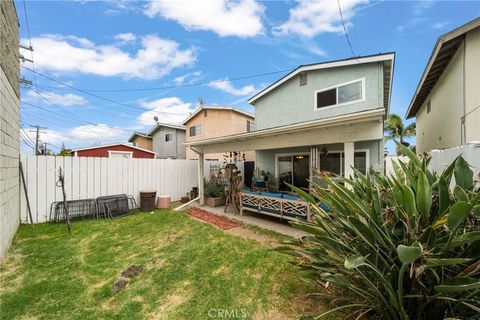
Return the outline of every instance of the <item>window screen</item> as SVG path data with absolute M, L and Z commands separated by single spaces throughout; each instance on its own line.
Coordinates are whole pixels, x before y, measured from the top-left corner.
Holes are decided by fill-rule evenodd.
M 189 132 L 190 130 L 190 136 L 194 136 L 202 134 L 201 133 L 201 125 L 198 125 L 190 127 Z
M 342 170 L 342 163 L 341 154 L 339 153 L 331 153 L 327 155 L 322 155 L 320 159 L 320 171 L 324 171 L 340 175 L 342 174 L 341 168 Z
M 362 99 L 362 83 L 363 82 L 360 81 L 346 85 L 338 87 L 338 104 L 354 101 Z
M 172 134 L 171 133 L 167 133 L 165 136 L 165 141 L 167 142 L 172 140 Z
M 367 170 L 366 153 L 367 152 L 355 152 L 354 155 L 354 167 L 360 171 L 361 173 L 366 174 Z
M 336 99 L 336 87 L 332 89 L 320 92 L 317 92 L 317 103 L 316 108 L 320 108 L 337 104 Z

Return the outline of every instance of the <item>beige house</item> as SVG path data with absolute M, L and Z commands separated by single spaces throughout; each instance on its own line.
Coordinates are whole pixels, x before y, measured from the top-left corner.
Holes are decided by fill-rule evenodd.
M 231 107 L 219 106 L 202 106 L 190 115 L 183 123 L 186 128 L 186 143 L 213 138 L 248 132 L 253 131 L 255 127 L 255 119 L 253 115 L 245 111 Z M 253 151 L 232 151 L 223 153 L 213 153 L 205 154 L 205 160 L 232 160 L 234 159 L 252 161 L 256 158 Z M 186 159 L 198 159 L 198 155 L 192 150 L 187 147 L 186 154 Z
M 134 132 L 130 137 L 128 141 L 137 147 L 148 150 L 153 151 L 152 146 L 152 137 L 145 133 L 138 132 Z
M 416 117 L 417 129 L 416 140 L 418 153 L 427 152 L 436 149 L 444 149 L 480 140 L 480 17 L 439 37 L 406 114 L 407 119 Z

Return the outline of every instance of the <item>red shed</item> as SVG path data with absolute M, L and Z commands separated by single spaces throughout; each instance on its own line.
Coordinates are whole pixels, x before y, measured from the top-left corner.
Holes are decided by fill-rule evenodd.
M 83 157 L 95 157 L 118 158 L 149 158 L 151 159 L 155 158 L 156 153 L 152 151 L 145 149 L 126 144 L 118 143 L 120 144 L 114 144 L 98 146 L 94 146 L 86 148 L 83 148 L 72 150 L 74 156 Z

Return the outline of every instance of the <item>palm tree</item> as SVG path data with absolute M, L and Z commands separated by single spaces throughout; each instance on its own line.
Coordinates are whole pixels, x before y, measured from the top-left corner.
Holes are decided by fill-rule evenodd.
M 404 124 L 400 116 L 396 114 L 390 114 L 385 124 L 385 129 L 387 139 L 398 140 L 402 144 L 408 147 L 409 143 L 404 141 L 405 138 L 412 137 L 416 135 L 416 123 L 412 123 L 406 126 Z M 397 154 L 399 154 L 399 149 L 397 149 Z

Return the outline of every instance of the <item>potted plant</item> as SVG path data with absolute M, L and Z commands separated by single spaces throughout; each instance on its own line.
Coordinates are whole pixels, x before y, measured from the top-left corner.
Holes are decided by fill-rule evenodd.
M 224 189 L 225 187 L 220 183 L 216 181 L 210 180 L 212 181 L 205 181 L 204 186 L 204 188 L 205 204 L 209 206 L 214 207 L 220 206 L 225 204 L 225 198 Z

